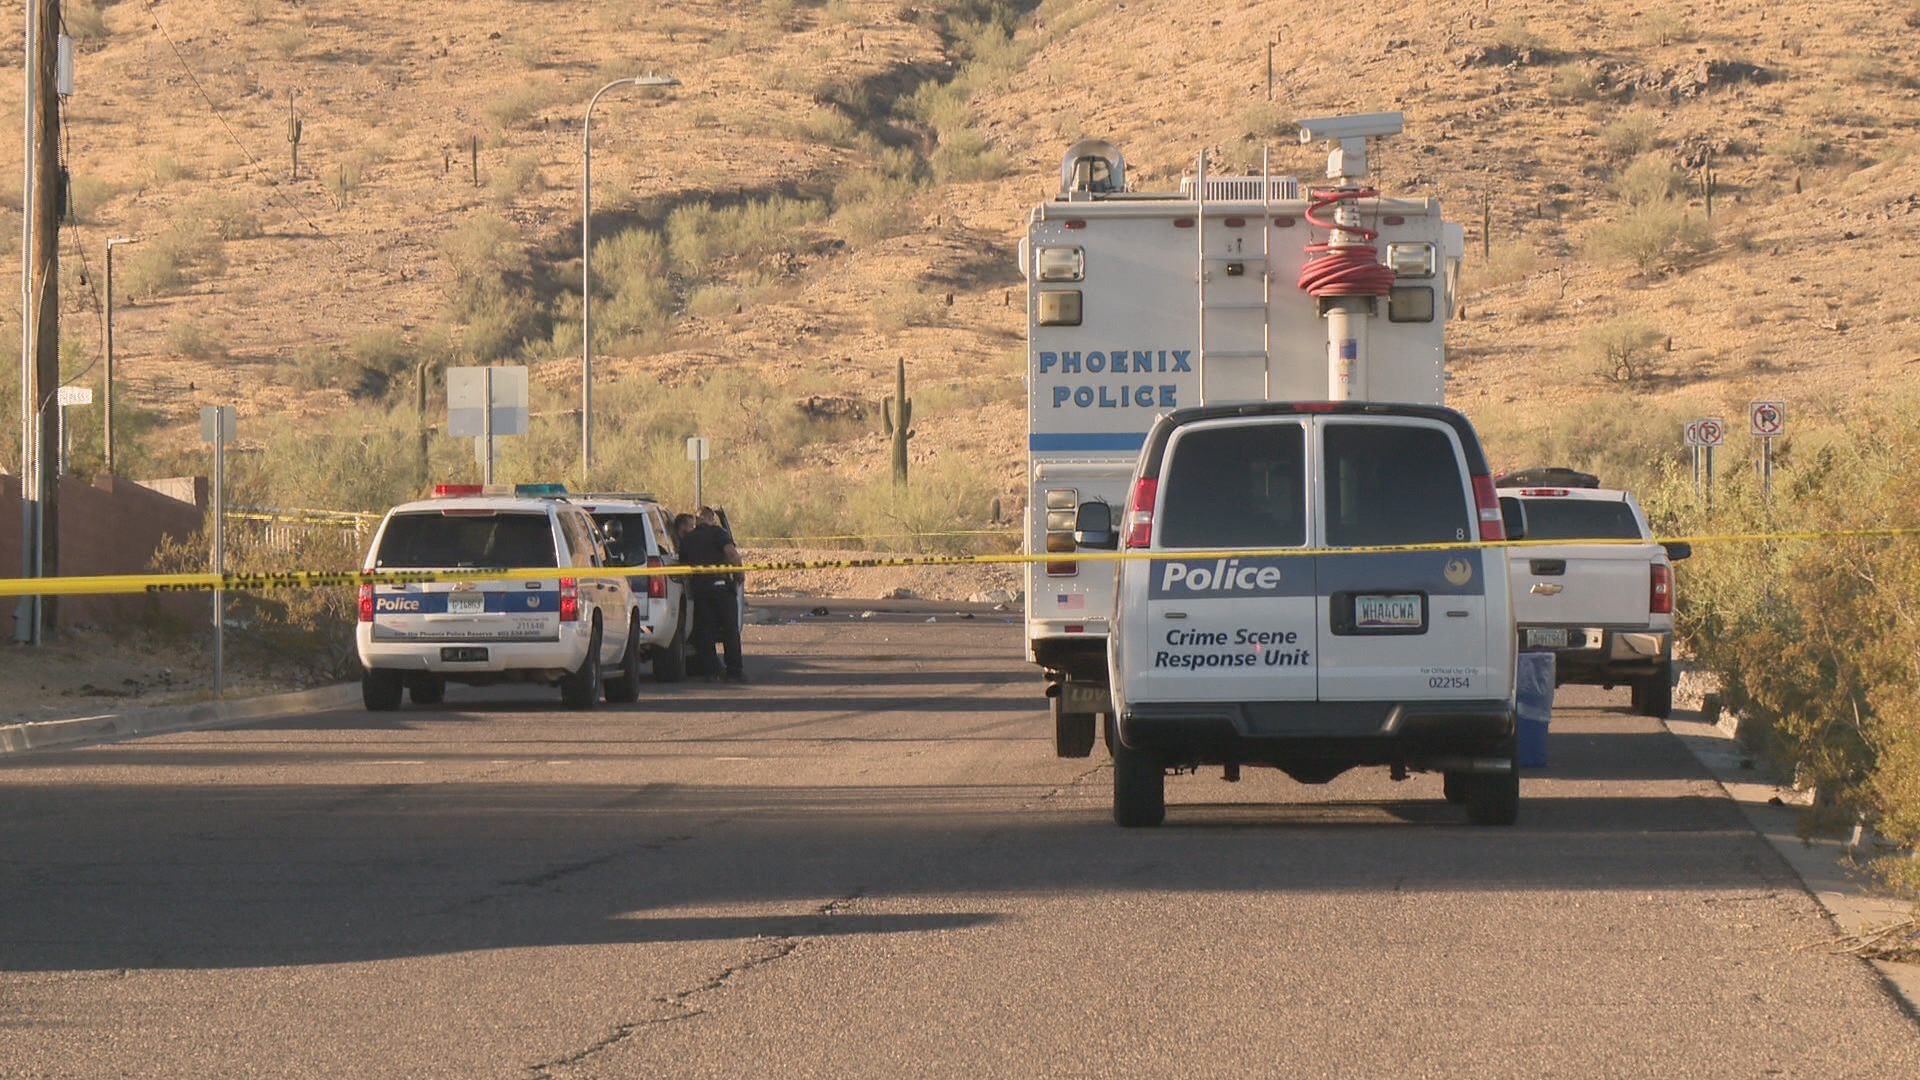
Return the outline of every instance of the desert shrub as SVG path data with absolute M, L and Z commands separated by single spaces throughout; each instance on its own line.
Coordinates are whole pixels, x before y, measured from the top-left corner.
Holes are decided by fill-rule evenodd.
M 522 283 L 528 267 L 528 257 L 512 224 L 492 213 L 478 213 L 467 218 L 441 239 L 439 250 L 448 267 L 446 302 L 450 316 L 466 326 L 462 341 L 468 356 L 483 361 L 509 356 L 538 331 L 536 306 Z
M 243 198 L 217 193 L 207 193 L 190 200 L 182 211 L 198 219 L 222 241 L 258 238 L 262 234 L 263 228 L 260 216 L 253 206 Z
M 1655 348 L 1662 336 L 1657 330 L 1638 321 L 1626 318 L 1616 318 L 1590 328 L 1582 334 L 1579 350 L 1592 371 L 1605 381 L 1623 385 L 1632 385 L 1644 381 L 1653 371 L 1657 354 Z
M 732 207 L 715 207 L 703 204 L 678 207 L 669 216 L 667 224 L 668 249 L 677 268 L 693 278 L 712 275 L 720 261 L 736 260 L 750 262 L 779 252 L 795 250 L 801 242 L 800 230 L 825 218 L 826 206 L 821 201 L 792 199 L 778 195 Z
M 121 278 L 127 295 L 143 299 L 180 292 L 195 282 L 224 272 L 226 264 L 223 241 L 207 222 L 197 218 L 186 217 L 169 225 L 157 234 L 134 247 L 131 255 L 126 256 Z
M 172 323 L 167 330 L 168 347 L 175 354 L 197 360 L 211 360 L 225 358 L 228 354 L 220 330 L 207 327 L 197 319 L 187 318 Z
M 594 244 L 595 318 L 596 344 L 632 336 L 664 325 L 671 317 L 676 298 L 669 272 L 666 243 L 657 232 L 642 228 L 630 228 Z
M 509 128 L 524 125 L 556 100 L 557 90 L 549 83 L 535 81 L 516 82 L 505 90 L 488 100 L 484 108 L 486 114 L 499 128 Z
M 1531 27 L 1527 18 L 1522 15 L 1511 18 L 1499 20 L 1495 26 L 1492 40 L 1495 45 L 1513 52 L 1519 52 L 1542 47 L 1543 43 L 1541 38 Z
M 1577 102 L 1594 100 L 1601 95 L 1597 72 L 1580 62 L 1569 62 L 1555 66 L 1550 73 L 1547 90 L 1550 98 L 1557 101 Z
M 877 299 L 873 309 L 876 326 L 883 332 L 894 333 L 913 327 L 935 325 L 944 321 L 945 308 L 941 299 L 911 284 L 896 287 Z
M 997 179 L 1006 173 L 1008 163 L 1005 153 L 990 147 L 985 138 L 977 132 L 969 129 L 954 132 L 943 136 L 932 157 L 932 164 L 935 176 L 943 183 L 964 183 Z
M 1686 421 L 1698 414 L 1683 405 L 1638 404 L 1632 409 L 1579 409 L 1542 414 L 1537 406 L 1524 402 L 1476 410 L 1473 419 L 1496 471 L 1542 465 L 1563 465 L 1598 475 L 1604 485 L 1643 493 L 1657 491 L 1672 473 L 1686 464 L 1687 454 L 1679 436 Z
M 1648 47 L 1660 47 L 1694 40 L 1695 34 L 1684 18 L 1668 10 L 1652 10 L 1639 15 L 1634 22 L 1636 36 L 1641 45 Z
M 744 304 L 744 296 L 741 290 L 729 286 L 705 285 L 694 290 L 687 302 L 687 310 L 690 315 L 707 318 L 714 318 L 735 314 Z
M 796 125 L 796 134 L 803 140 L 829 145 L 845 147 L 855 145 L 859 131 L 858 126 L 853 119 L 836 109 L 822 107 L 814 109 Z
M 832 222 L 840 232 L 855 243 L 870 243 L 910 231 L 918 224 L 911 204 L 921 189 L 912 180 L 892 177 L 883 172 L 859 171 L 850 174 L 836 185 L 833 195 L 834 212 Z
M 1681 203 L 1663 200 L 1628 206 L 1614 222 L 1598 224 L 1590 229 L 1585 239 L 1589 254 L 1603 260 L 1628 262 L 1643 272 L 1651 272 L 1674 259 L 1706 251 L 1712 246 L 1712 226 L 1703 216 L 1695 216 Z
M 1687 188 L 1686 176 L 1660 155 L 1649 154 L 1638 157 L 1613 178 L 1612 187 L 1617 197 L 1630 206 L 1637 206 L 1667 202 L 1683 194 Z
M 1813 131 L 1802 129 L 1792 129 L 1779 134 L 1767 142 L 1766 149 L 1769 154 L 1795 166 L 1810 168 L 1823 164 L 1830 154 L 1830 146 Z
M 542 189 L 540 173 L 540 161 L 538 155 L 529 153 L 510 156 L 503 167 L 491 173 L 488 178 L 488 197 L 497 205 L 507 205 L 529 190 L 538 191 Z
M 964 458 L 943 456 L 911 466 L 907 485 L 894 485 L 890 471 L 879 470 L 849 497 L 850 532 L 862 536 L 864 546 L 925 553 L 956 554 L 979 550 L 992 539 L 971 535 L 987 527 L 987 510 L 1000 489 L 996 479 Z
M 156 187 L 163 187 L 181 180 L 194 178 L 195 174 L 193 169 L 170 153 L 160 151 L 148 159 L 147 169 L 152 185 Z
M 284 60 L 289 60 L 299 55 L 305 48 L 310 36 L 310 31 L 304 21 L 296 21 L 275 31 L 272 37 L 272 45 L 275 52 Z
M 1638 158 L 1655 147 L 1660 129 L 1660 119 L 1650 111 L 1636 110 L 1627 113 L 1606 126 L 1600 133 L 1601 146 L 1607 157 L 1613 160 L 1626 160 Z
M 68 188 L 69 210 L 76 221 L 83 223 L 92 223 L 101 208 L 118 193 L 113 184 L 101 178 L 88 175 L 79 175 L 71 177 Z
M 98 3 L 94 0 L 65 0 L 60 13 L 62 29 L 77 42 L 96 42 L 105 38 L 109 32 Z
M 1531 244 L 1523 240 L 1512 240 L 1493 244 L 1487 259 L 1474 266 L 1472 280 L 1477 287 L 1487 289 L 1496 288 L 1523 280 L 1534 272 L 1538 260 Z

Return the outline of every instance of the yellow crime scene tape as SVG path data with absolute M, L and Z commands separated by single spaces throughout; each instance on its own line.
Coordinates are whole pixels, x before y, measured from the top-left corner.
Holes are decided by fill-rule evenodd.
M 679 576 L 699 574 L 1023 564 L 1037 563 L 1329 556 L 1563 546 L 1570 543 L 1630 546 L 1646 543 L 1637 539 L 1544 540 L 1472 541 L 1328 548 L 1274 548 L 1050 552 L 973 555 L 920 555 L 818 560 L 758 561 L 737 565 L 603 568 L 587 571 L 583 568 L 332 571 L 293 571 L 262 573 L 169 573 L 0 579 L 0 597 L 106 595 L 111 594 L 269 590 L 356 587 L 369 584 L 404 585 L 451 581 L 519 581 L 581 576 Z M 1686 543 L 1694 546 L 1855 538 L 1878 539 L 1920 536 L 1920 527 L 1885 528 L 1705 535 L 1658 538 L 1655 544 Z

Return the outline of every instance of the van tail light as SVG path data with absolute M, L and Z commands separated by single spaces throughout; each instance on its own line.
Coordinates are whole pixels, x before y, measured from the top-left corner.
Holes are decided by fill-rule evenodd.
M 1654 563 L 1651 567 L 1649 610 L 1651 614 L 1671 614 L 1673 610 L 1672 575 L 1671 566 Z
M 559 614 L 562 622 L 573 622 L 579 619 L 579 601 L 576 578 L 564 577 L 559 579 Z
M 656 573 L 647 578 L 647 596 L 651 599 L 665 599 L 667 595 L 667 583 L 664 575 Z M 646 562 L 647 568 L 657 570 L 664 568 L 664 560 L 658 556 L 649 556 Z
M 1506 540 L 1503 517 L 1500 507 L 1498 494 L 1491 476 L 1477 475 L 1472 477 L 1472 484 L 1479 521 L 1479 537 L 1482 542 L 1497 542 Z
M 375 608 L 374 593 L 375 586 L 370 583 L 362 583 L 358 589 L 358 622 L 369 623 L 373 621 Z
M 1126 526 L 1125 548 L 1130 550 L 1150 547 L 1153 523 L 1153 509 L 1157 496 L 1157 479 L 1141 478 L 1135 482 L 1130 498 Z

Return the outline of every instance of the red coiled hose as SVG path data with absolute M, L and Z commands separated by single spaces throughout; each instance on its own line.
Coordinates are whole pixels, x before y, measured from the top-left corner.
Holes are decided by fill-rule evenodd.
M 1305 250 L 1309 257 L 1300 274 L 1298 287 L 1315 297 L 1364 296 L 1387 296 L 1396 280 L 1394 269 L 1379 262 L 1377 249 L 1370 243 L 1336 244 L 1324 242 L 1306 245 Z M 1358 226 L 1348 227 L 1316 216 L 1316 212 L 1343 202 L 1379 196 L 1375 189 L 1354 189 L 1334 190 L 1318 189 L 1311 192 L 1313 200 L 1304 216 L 1309 223 L 1320 228 L 1359 234 L 1369 241 L 1379 236 L 1377 230 Z

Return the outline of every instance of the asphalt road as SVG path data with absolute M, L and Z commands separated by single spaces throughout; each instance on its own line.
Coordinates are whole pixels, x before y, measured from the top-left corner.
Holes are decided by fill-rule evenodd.
M 1110 824 L 1107 758 L 1055 760 L 1036 675 L 1020 659 L 1019 624 L 993 612 L 964 620 L 927 610 L 857 619 L 858 602 L 829 616 L 747 631 L 752 686 L 648 686 L 637 707 L 568 714 L 547 691 L 453 689 L 445 706 L 377 715 L 346 711 L 0 761 L 0 1077 L 287 1077 L 1902 1077 L 1920 1076 L 1920 1029 L 1863 963 L 1817 947 L 1836 932 L 1788 869 L 1660 724 L 1626 714 L 1624 693 L 1563 688 L 1547 770 L 1528 776 L 1519 826 L 1475 829 L 1440 799 L 1439 779 L 1360 772 L 1318 788 L 1253 769 L 1235 786 L 1212 774 L 1170 779 L 1168 825 L 1124 833 Z

